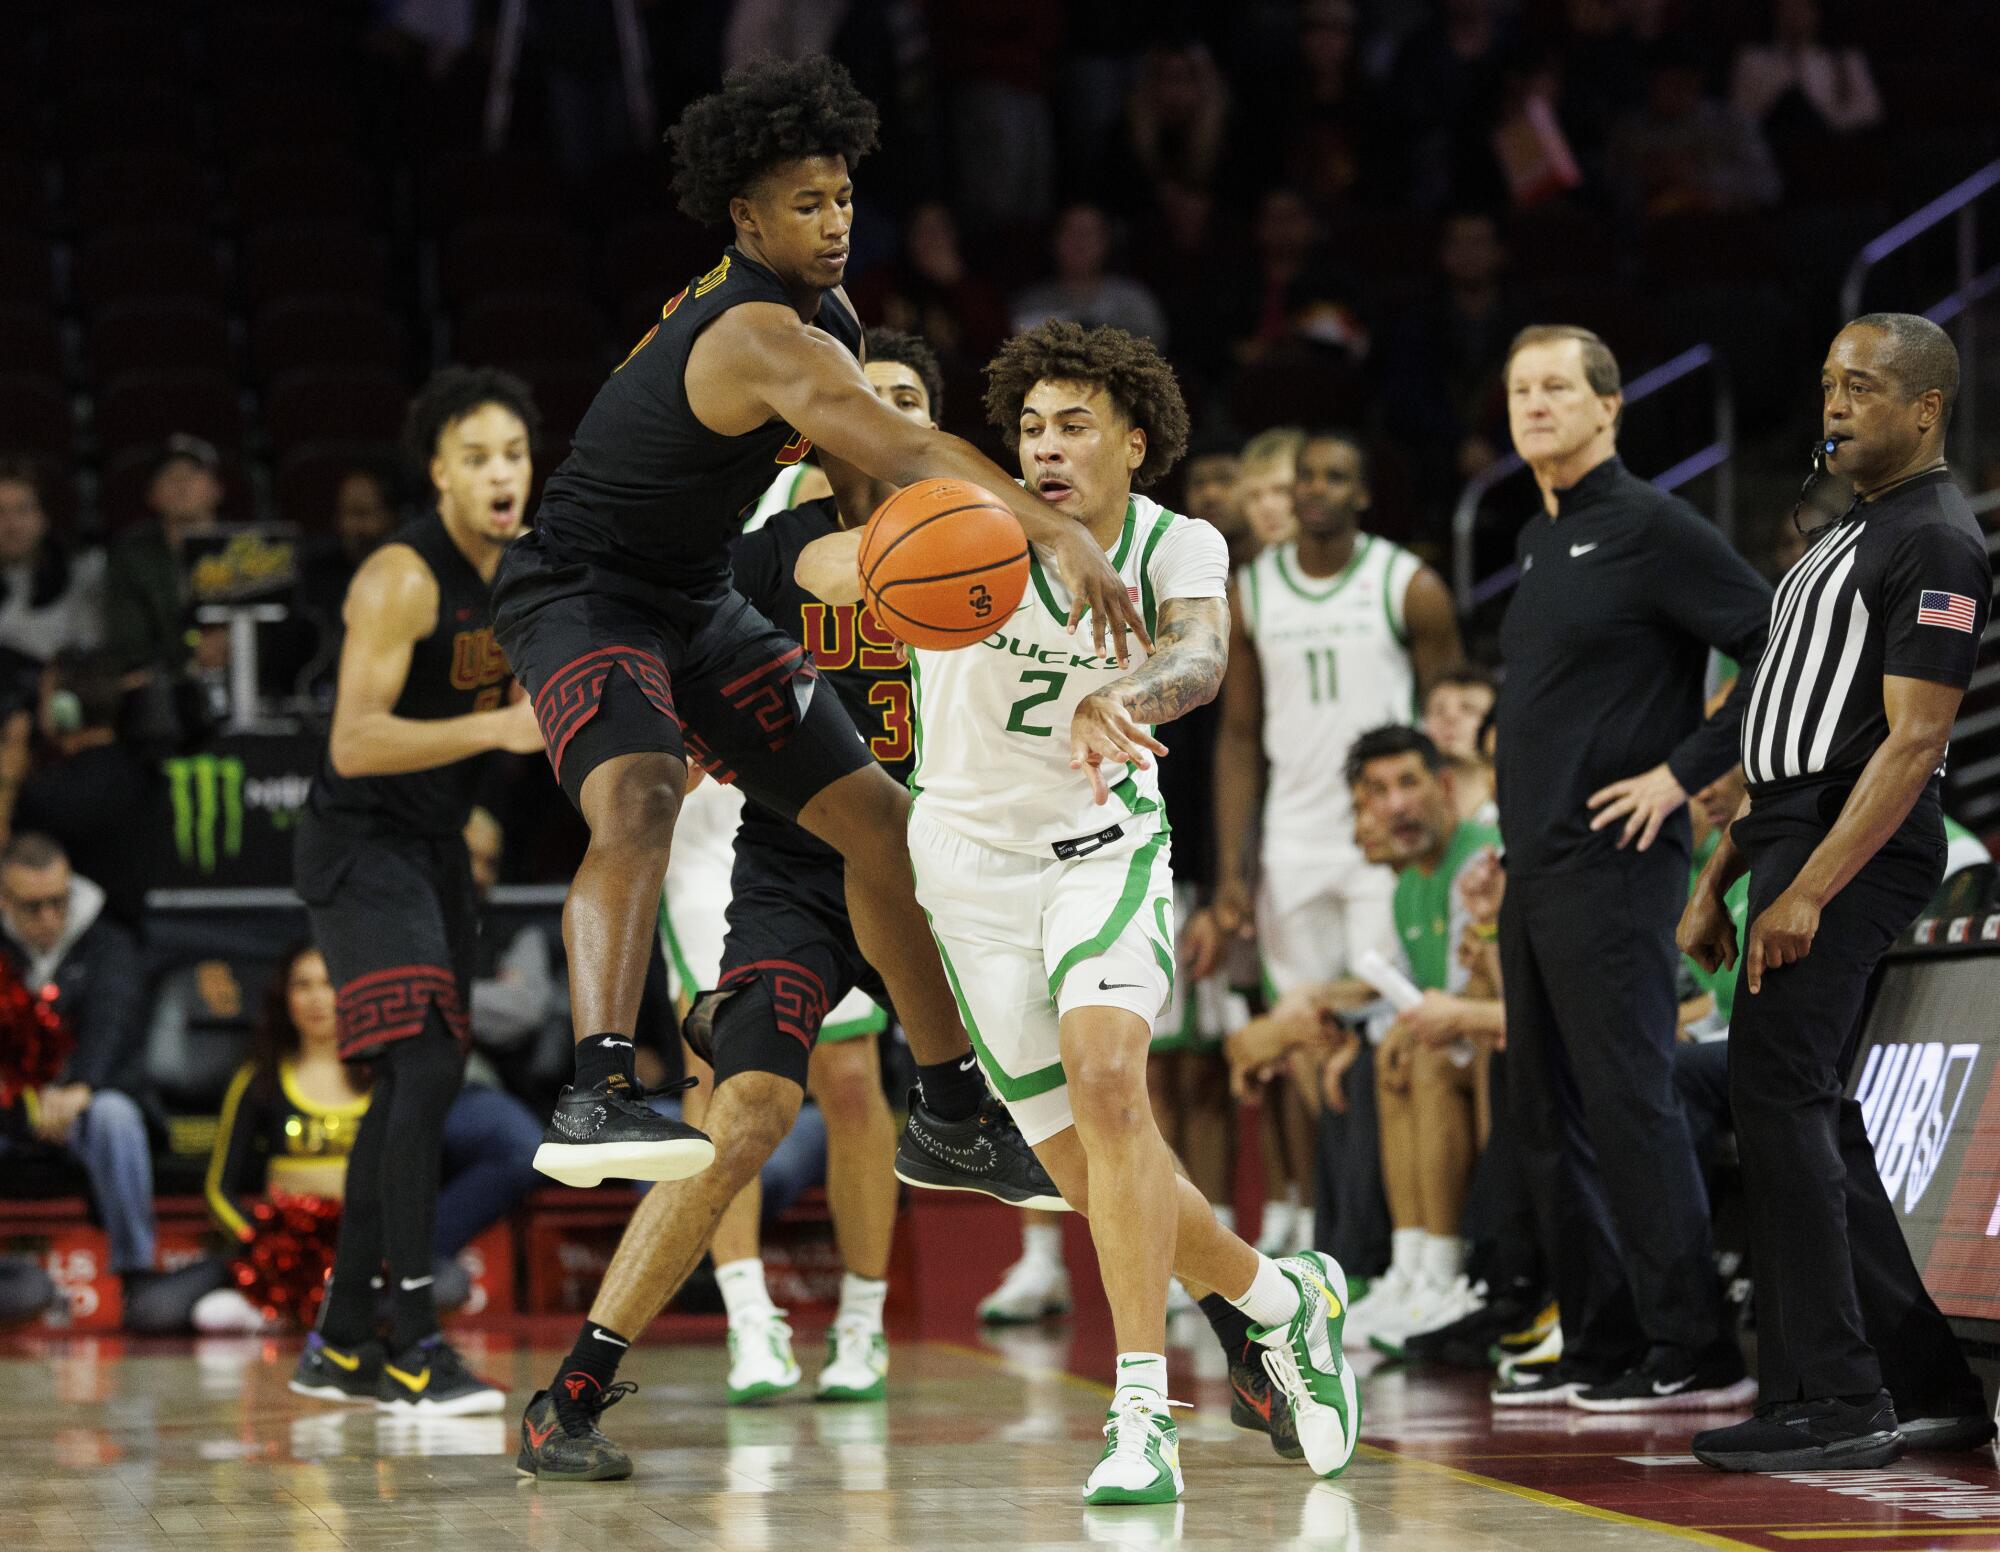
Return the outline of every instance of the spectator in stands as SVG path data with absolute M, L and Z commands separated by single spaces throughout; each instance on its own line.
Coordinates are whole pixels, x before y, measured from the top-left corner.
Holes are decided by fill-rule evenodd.
M 1492 763 L 1483 746 L 1482 735 L 1492 714 L 1497 692 L 1496 680 L 1489 670 L 1465 662 L 1448 669 L 1435 680 L 1424 700 L 1422 730 L 1442 752 L 1451 772 L 1451 791 L 1460 818 L 1490 825 L 1497 824 Z
M 82 1164 L 111 1243 L 111 1269 L 124 1281 L 129 1298 L 154 1271 L 156 1244 L 152 1167 L 141 1070 L 143 969 L 133 934 L 103 913 L 104 893 L 93 881 L 74 873 L 62 847 L 45 836 L 30 832 L 14 835 L 0 851 L 0 956 L 26 986 L 43 996 L 53 989 L 55 1010 L 73 1032 L 75 1047 L 56 1081 L 26 1094 L 0 1137 L 0 1156 L 34 1143 L 67 1152 Z
M 1509 342 L 1528 317 L 1507 283 L 1509 256 L 1497 219 L 1488 211 L 1465 210 L 1447 215 L 1438 255 L 1439 275 L 1430 295 L 1389 331 L 1384 346 L 1384 410 L 1391 432 L 1418 452 L 1419 469 L 1434 472 L 1427 493 L 1435 502 L 1449 501 L 1464 482 L 1493 462 L 1504 451 L 1505 403 L 1501 374 Z
M 1103 210 L 1093 204 L 1077 203 L 1066 208 L 1056 221 L 1051 244 L 1055 275 L 1021 293 L 1012 305 L 1012 326 L 1022 332 L 1055 317 L 1091 326 L 1110 325 L 1149 338 L 1164 348 L 1167 342 L 1167 324 L 1161 305 L 1149 289 L 1132 277 L 1106 272 L 1113 238 L 1110 223 Z
M 1233 111 L 1228 83 L 1204 44 L 1193 38 L 1151 46 L 1140 57 L 1137 80 L 1127 98 L 1123 128 L 1105 164 L 1102 177 L 1105 204 L 1128 218 L 1142 217 L 1167 186 L 1205 192 L 1215 187 L 1223 165 Z
M 1238 356 L 1248 358 L 1290 334 L 1292 287 L 1305 275 L 1316 254 L 1321 236 L 1319 223 L 1304 197 L 1293 188 L 1283 187 L 1268 190 L 1258 202 L 1252 228 L 1257 273 L 1251 285 L 1236 292 L 1229 303 L 1237 309 L 1235 336 Z
M 894 263 L 875 267 L 853 290 L 858 314 L 929 341 L 945 361 L 966 364 L 988 360 L 1007 333 L 1006 307 L 995 288 L 965 263 L 958 227 L 949 206 L 940 201 L 927 201 L 912 208 L 904 224 L 902 253 Z
M 1821 144 L 1875 125 L 1882 117 L 1882 107 L 1865 53 L 1856 46 L 1833 47 L 1823 39 L 1820 0 L 1772 0 L 1769 40 L 1740 45 L 1734 62 L 1731 103 L 1776 143 L 1797 147 Z
M 1239 459 L 1239 481 L 1237 499 L 1256 551 L 1288 542 L 1297 531 L 1293 499 L 1297 457 L 1306 434 L 1298 427 L 1277 427 L 1254 436 L 1243 446 Z
M 1749 210 L 1776 204 L 1782 193 L 1779 169 L 1758 125 L 1734 105 L 1706 95 L 1700 63 L 1689 55 L 1668 53 L 1651 70 L 1646 104 L 1616 128 L 1607 151 L 1606 171 L 1622 201 L 1634 212 L 1646 218 Z
M 955 183 L 967 218 L 977 228 L 1039 221 L 1047 218 L 1056 186 L 1055 123 L 1050 101 L 1056 50 L 1048 45 L 1062 33 L 1064 8 L 1059 0 L 959 0 L 930 11 L 935 58 L 942 78 L 953 83 L 948 94 L 958 173 Z
M 1404 149 L 1383 96 L 1371 83 L 1360 58 L 1356 9 L 1351 0 L 1305 0 L 1298 6 L 1296 40 L 1284 64 L 1292 76 L 1276 90 L 1260 92 L 1246 107 L 1258 126 L 1244 141 L 1258 148 L 1258 161 L 1239 164 L 1253 187 L 1273 176 L 1303 194 L 1315 209 L 1332 210 L 1351 203 L 1377 204 L 1393 198 L 1403 179 Z
M 36 709 L 18 711 L 0 726 L 0 841 L 17 832 L 39 832 L 53 839 L 103 894 L 103 909 L 110 919 L 143 938 L 146 890 L 156 881 L 160 845 L 168 830 L 165 786 L 157 760 L 117 734 L 128 691 L 109 653 L 64 652 L 42 672 Z
M 310 538 L 303 547 L 285 640 L 272 645 L 273 671 L 282 685 L 315 695 L 330 707 L 333 680 L 344 635 L 343 608 L 348 586 L 363 560 L 391 535 L 403 520 L 403 490 L 394 458 L 388 455 L 358 462 L 341 476 L 336 489 L 331 532 Z
M 246 1245 L 256 1237 L 255 1201 L 269 1192 L 337 1198 L 343 1195 L 348 1155 L 368 1104 L 372 1073 L 366 1064 L 346 1064 L 339 1059 L 335 996 L 322 954 L 308 942 L 293 946 L 281 960 L 252 1040 L 250 1061 L 237 1071 L 227 1092 L 205 1182 L 210 1210 L 232 1240 Z M 436 1218 L 434 1275 L 441 1307 L 462 1307 L 469 1293 L 468 1279 L 454 1259 L 478 1235 L 513 1209 L 537 1179 L 531 1162 L 542 1128 L 520 1102 L 491 1088 L 468 1083 L 454 1100 L 444 1128 L 442 1185 Z M 174 1275 L 146 1305 L 146 1329 L 258 1330 L 264 1317 L 226 1284 L 231 1257 L 218 1257 Z
M 194 436 L 178 433 L 167 440 L 155 464 L 146 494 L 151 519 L 122 535 L 112 546 L 107 567 L 107 645 L 121 669 L 155 668 L 179 673 L 195 656 L 204 667 L 220 667 L 226 646 L 219 627 L 191 636 L 183 548 L 188 539 L 216 528 L 224 493 L 220 455 L 213 444 Z
M 1185 491 L 1182 503 L 1187 515 L 1205 520 L 1222 533 L 1229 547 L 1232 568 L 1251 559 L 1261 546 L 1252 533 L 1241 500 L 1242 465 L 1235 438 L 1212 432 L 1205 437 L 1199 436 L 1184 465 Z
M 39 473 L 33 463 L 24 459 L 0 459 L 0 589 L 0 645 L 37 662 L 46 662 L 65 649 L 97 647 L 104 634 L 104 555 L 94 548 L 77 552 L 50 530 Z
M 560 940 L 549 923 L 529 923 L 479 961 L 483 972 L 473 984 L 471 1026 L 476 1065 L 494 1072 L 510 1092 L 527 1097 L 558 1089 L 566 1076 L 571 1044 L 568 1016 L 568 992 Z M 464 832 L 475 887 L 483 902 L 500 880 L 505 838 L 501 824 L 486 808 L 474 807 Z
M 1455 199 L 1490 197 L 1498 180 L 1488 136 L 1499 115 L 1511 42 L 1495 0 L 1444 0 L 1433 20 L 1413 33 L 1397 53 L 1391 83 L 1409 145 L 1410 168 L 1404 198 L 1425 208 L 1438 208 Z

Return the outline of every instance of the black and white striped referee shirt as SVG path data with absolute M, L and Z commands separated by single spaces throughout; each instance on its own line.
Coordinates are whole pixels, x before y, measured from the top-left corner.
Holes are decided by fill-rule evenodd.
M 1885 676 L 1909 677 L 1963 687 L 1969 683 L 1992 601 L 1992 576 L 1981 529 L 1948 471 L 1940 469 L 1895 487 L 1822 532 L 1780 583 L 1772 605 L 1770 632 L 1742 725 L 1741 759 L 1753 794 L 1855 779 L 1888 733 L 1882 682 Z

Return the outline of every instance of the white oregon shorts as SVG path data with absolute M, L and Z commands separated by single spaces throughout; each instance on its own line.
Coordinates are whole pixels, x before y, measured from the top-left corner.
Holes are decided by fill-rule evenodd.
M 1125 1008 L 1153 1027 L 1168 1003 L 1173 979 L 1174 924 L 1168 838 L 1164 832 L 1069 860 L 990 848 L 926 817 L 920 800 L 908 825 L 917 899 L 927 914 L 967 1031 L 988 1081 L 1011 1112 L 1029 1145 L 1038 1144 L 1073 1124 L 1060 1053 L 1059 1020 L 1077 1006 Z
M 713 989 L 720 977 L 726 934 L 726 912 L 732 896 L 733 847 L 744 799 L 736 787 L 705 779 L 684 801 L 675 828 L 671 858 L 663 892 L 660 927 L 668 965 L 670 985 L 677 1007 L 684 1011 L 701 991 Z M 887 1013 L 859 988 L 852 988 L 825 1017 L 818 1040 L 829 1044 L 886 1029 Z
M 1364 951 L 1373 947 L 1394 964 L 1399 956 L 1393 917 L 1395 875 L 1389 868 L 1367 863 L 1356 850 L 1338 856 L 1302 861 L 1265 855 L 1255 901 L 1257 946 L 1269 992 L 1280 995 L 1299 986 L 1330 980 L 1348 973 Z

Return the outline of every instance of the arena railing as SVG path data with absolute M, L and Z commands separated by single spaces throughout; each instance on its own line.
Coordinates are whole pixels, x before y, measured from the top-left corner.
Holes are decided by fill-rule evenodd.
M 1735 492 L 1731 459 L 1735 449 L 1735 403 L 1725 366 L 1719 354 L 1706 342 L 1691 347 L 1631 380 L 1623 391 L 1627 411 L 1667 387 L 1706 370 L 1712 374 L 1712 440 L 1652 478 L 1651 484 L 1670 492 L 1711 471 L 1717 475 L 1713 519 L 1733 544 L 1735 537 Z M 1478 523 L 1485 498 L 1499 484 L 1526 467 L 1518 454 L 1508 453 L 1474 475 L 1464 486 L 1453 514 L 1453 585 L 1461 614 L 1466 616 L 1511 588 L 1518 579 L 1518 569 L 1512 562 L 1482 579 L 1475 578 Z

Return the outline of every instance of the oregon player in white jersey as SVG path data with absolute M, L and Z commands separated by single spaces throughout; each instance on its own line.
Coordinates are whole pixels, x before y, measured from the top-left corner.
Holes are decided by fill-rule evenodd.
M 1152 762 L 1166 747 L 1150 730 L 1214 696 L 1226 655 L 1226 547 L 1216 530 L 1131 494 L 1169 469 L 1185 447 L 1188 420 L 1174 376 L 1151 343 L 1118 330 L 1056 321 L 1014 337 L 989 367 L 988 416 L 1017 443 L 1026 487 L 1086 527 L 1123 575 L 1149 631 L 1124 664 L 1072 629 L 1072 603 L 1038 555 L 1021 607 L 986 640 L 954 652 L 913 654 L 918 751 L 909 839 L 917 887 L 980 1062 L 1066 1198 L 1088 1217 L 1121 1353 L 1103 1454 L 1084 1489 L 1091 1503 L 1168 1502 L 1182 1491 L 1177 1433 L 1166 1409 L 1165 1310 L 1169 1274 L 1219 1293 L 1261 1327 L 1265 1366 L 1291 1403 L 1306 1458 L 1324 1476 L 1341 1470 L 1353 1453 L 1358 1395 L 1338 1352 L 1346 1283 L 1331 1258 L 1312 1253 L 1274 1263 L 1220 1226 L 1200 1192 L 1178 1176 L 1144 1091 L 1147 1048 L 1174 972 L 1168 834 Z M 853 546 L 826 541 L 829 566 L 801 558 L 799 580 L 832 603 L 854 594 Z

